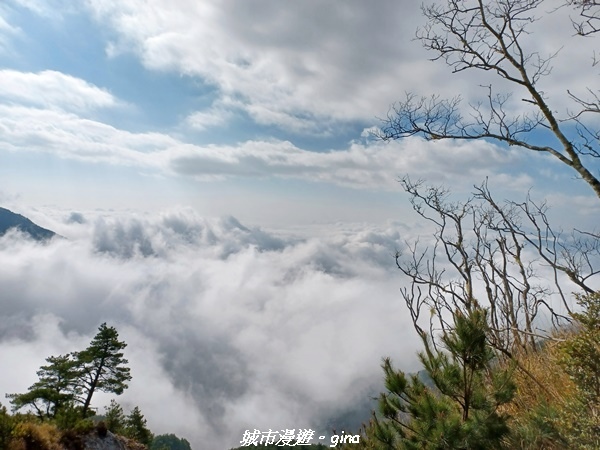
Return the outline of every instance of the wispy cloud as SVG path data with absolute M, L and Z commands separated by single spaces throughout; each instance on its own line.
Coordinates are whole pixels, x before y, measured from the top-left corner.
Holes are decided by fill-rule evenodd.
M 233 146 L 215 145 L 202 146 L 184 142 L 163 133 L 135 133 L 123 130 L 64 111 L 16 106 L 0 106 L 0 148 L 15 151 L 33 151 L 51 153 L 61 157 L 96 163 L 105 163 L 132 167 L 174 176 L 192 177 L 201 180 L 211 180 L 231 178 L 288 178 L 327 183 L 360 189 L 397 189 L 397 178 L 407 173 L 419 177 L 451 183 L 455 181 L 481 180 L 487 176 L 501 174 L 515 188 L 528 187 L 532 180 L 519 170 L 523 155 L 502 149 L 486 142 L 467 143 L 427 142 L 417 138 L 396 142 L 366 141 L 350 143 L 346 149 L 319 152 L 302 149 L 285 140 L 246 141 Z
M 14 53 L 13 39 L 21 33 L 21 31 L 17 26 L 11 25 L 9 17 L 10 11 L 6 5 L 2 4 L 0 7 L 0 54 L 9 54 Z
M 46 70 L 38 73 L 22 72 L 5 69 L 0 71 L 0 98 L 20 104 L 67 111 L 84 112 L 90 109 L 112 107 L 118 105 L 118 100 L 109 92 L 83 80 L 63 73 L 51 70 Z
M 11 2 L 34 13 L 43 17 L 51 19 L 55 21 L 60 20 L 65 14 L 75 12 L 79 9 L 77 5 L 67 0 L 11 0 Z
M 150 154 L 158 150 L 163 150 L 176 143 L 174 139 L 159 133 L 132 133 L 118 129 L 100 122 L 82 118 L 78 115 L 60 110 L 32 108 L 30 107 L 1 105 L 0 110 L 0 134 L 3 139 L 0 148 L 13 151 L 34 151 L 54 154 L 59 157 L 74 159 L 95 163 L 99 162 L 144 168 L 151 167 L 154 163 Z

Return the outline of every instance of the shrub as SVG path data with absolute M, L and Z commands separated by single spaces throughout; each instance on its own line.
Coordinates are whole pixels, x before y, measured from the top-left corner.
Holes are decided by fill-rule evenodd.
M 87 434 L 94 430 L 95 429 L 95 425 L 93 421 L 89 419 L 82 419 L 84 420 L 80 420 L 74 425 L 73 430 L 74 431 L 79 434 Z
M 4 449 L 8 447 L 8 444 L 11 438 L 11 435 L 16 424 L 15 420 L 12 416 L 8 414 L 6 407 L 0 404 L 0 449 Z
M 13 431 L 13 438 L 9 444 L 8 450 L 63 450 L 61 443 L 61 433 L 53 424 L 46 423 L 20 422 L 16 425 Z
M 81 419 L 81 408 L 80 408 L 70 406 L 61 408 L 56 414 L 54 418 L 54 422 L 59 429 L 64 430 L 68 430 L 74 428 Z
M 558 360 L 577 388 L 576 394 L 565 404 L 557 421 L 557 425 L 561 430 L 570 448 L 589 449 L 600 449 L 600 291 L 592 294 L 576 296 L 578 303 L 582 307 L 582 312 L 571 314 L 577 325 L 577 331 L 561 345 L 562 357 Z

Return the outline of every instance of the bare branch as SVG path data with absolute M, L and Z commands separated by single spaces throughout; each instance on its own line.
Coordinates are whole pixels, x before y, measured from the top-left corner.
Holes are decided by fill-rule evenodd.
M 445 335 L 450 330 L 456 314 L 466 314 L 473 309 L 483 307 L 489 309 L 489 322 L 494 346 L 513 353 L 527 352 L 535 349 L 540 317 L 551 320 L 555 327 L 570 321 L 550 299 L 557 295 L 562 302 L 562 310 L 572 313 L 571 301 L 561 284 L 564 280 L 563 274 L 585 292 L 593 292 L 591 283 L 600 273 L 600 240 L 592 233 L 578 233 L 572 236 L 565 236 L 552 230 L 548 223 L 545 205 L 537 205 L 529 198 L 523 203 L 510 202 L 496 203 L 485 183 L 475 189 L 475 194 L 465 202 L 451 202 L 448 190 L 424 185 L 420 182 L 412 183 L 407 176 L 401 180 L 404 188 L 411 196 L 412 205 L 419 215 L 434 224 L 435 230 L 432 242 L 424 247 L 418 242 L 407 244 L 405 251 L 396 253 L 396 265 L 408 278 L 410 286 L 402 290 L 402 295 L 410 313 L 415 328 L 421 337 L 436 345 L 436 336 Z M 554 278 L 540 278 L 539 271 L 549 269 Z
M 577 34 L 581 36 L 589 36 L 599 31 L 600 31 L 600 2 L 597 0 L 567 0 L 567 5 L 573 6 L 579 11 L 579 19 L 572 19 L 572 24 Z
M 583 121 L 583 116 L 600 112 L 599 94 L 589 89 L 590 99 L 585 99 L 568 92 L 572 100 L 580 108 L 565 119 L 557 117 L 544 94 L 538 87 L 539 80 L 551 74 L 551 63 L 561 49 L 547 55 L 525 48 L 524 37 L 529 34 L 529 26 L 538 20 L 535 13 L 544 0 L 449 0 L 422 8 L 428 23 L 417 31 L 417 37 L 425 48 L 435 53 L 433 60 L 442 60 L 456 73 L 472 69 L 490 72 L 527 92 L 529 98 L 522 99 L 533 107 L 531 111 L 515 115 L 508 112 L 507 102 L 511 96 L 494 93 L 492 86 L 487 86 L 487 102 L 471 105 L 470 117 L 465 117 L 462 112 L 461 98 L 442 99 L 438 96 L 422 97 L 407 93 L 405 100 L 394 105 L 383 122 L 379 137 L 386 140 L 419 135 L 431 140 L 445 139 L 462 140 L 485 139 L 550 155 L 572 169 L 600 196 L 600 178 L 590 170 L 589 157 L 600 157 L 600 130 Z M 569 4 L 580 8 L 583 13 L 596 17 L 596 1 L 572 0 Z M 528 138 L 537 130 L 550 131 L 554 138 L 545 145 Z

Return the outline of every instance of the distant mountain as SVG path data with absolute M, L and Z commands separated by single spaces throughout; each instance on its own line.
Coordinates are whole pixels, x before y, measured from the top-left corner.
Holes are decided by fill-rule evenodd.
M 4 208 L 0 208 L 0 236 L 4 235 L 9 229 L 16 228 L 22 232 L 27 234 L 37 241 L 46 241 L 57 235 L 52 231 L 48 230 L 37 225 L 27 218 L 21 215 Z

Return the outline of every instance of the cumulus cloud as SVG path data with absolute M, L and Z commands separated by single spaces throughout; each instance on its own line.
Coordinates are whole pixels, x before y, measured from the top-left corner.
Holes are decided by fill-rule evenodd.
M 139 405 L 156 433 L 172 432 L 188 438 L 197 448 L 226 448 L 236 445 L 246 428 L 309 428 L 330 432 L 330 427 L 355 426 L 368 417 L 371 396 L 381 388 L 380 358 L 392 354 L 403 368 L 414 369 L 416 345 L 398 296 L 392 253 L 402 244 L 397 226 L 361 228 L 353 231 L 333 228 L 321 239 L 276 234 L 240 223 L 233 218 L 204 219 L 189 210 L 176 210 L 155 216 L 85 212 L 86 223 L 63 223 L 62 233 L 67 237 L 42 246 L 11 232 L 0 239 L 0 263 L 5 268 L 0 275 L 2 319 L 0 323 L 0 357 L 15 361 L 14 367 L 0 374 L 0 392 L 23 392 L 35 379 L 35 371 L 46 357 L 85 347 L 102 321 L 115 325 L 129 344 L 127 351 L 134 379 L 120 401 L 127 406 Z M 97 407 L 108 402 L 109 396 L 98 396 Z M 59 210 L 54 217 L 66 217 Z
M 159 0 L 88 1 L 89 9 L 101 23 L 110 25 L 116 35 L 108 46 L 111 54 L 133 53 L 150 69 L 172 71 L 194 76 L 218 88 L 222 99 L 235 98 L 241 107 L 258 123 L 278 125 L 287 131 L 321 133 L 332 130 L 342 122 L 358 120 L 372 122 L 373 117 L 385 114 L 391 103 L 401 98 L 405 89 L 424 95 L 436 93 L 448 96 L 464 94 L 466 107 L 486 98 L 487 90 L 474 88 L 492 82 L 497 91 L 516 94 L 505 106 L 519 114 L 530 106 L 520 100 L 528 94 L 481 71 L 468 71 L 449 77 L 451 69 L 440 62 L 432 64 L 428 59 L 436 55 L 424 51 L 413 39 L 416 27 L 425 24 L 417 2 L 406 2 L 401 5 L 389 0 L 378 2 L 377 7 L 361 1 L 346 1 L 342 7 L 309 1 L 274 6 L 271 1 L 257 0 L 241 4 L 230 0 L 208 1 L 199 4 L 185 0 L 171 1 Z M 558 8 L 560 1 L 544 5 L 543 20 L 532 25 L 533 34 L 529 41 L 525 36 L 526 48 L 544 58 L 563 48 L 552 63 L 553 75 L 542 79 L 540 85 L 553 108 L 564 109 L 569 103 L 565 87 L 594 86 L 593 71 L 589 69 L 594 48 L 592 41 L 573 38 L 568 8 Z M 210 121 L 211 110 L 197 112 L 201 124 Z
M 0 310 L 0 359 L 11 362 L 10 367 L 0 373 L 0 393 L 22 392 L 35 381 L 35 372 L 47 356 L 62 354 L 85 347 L 102 321 L 117 327 L 126 343 L 133 376 L 131 387 L 119 400 L 127 409 L 139 405 L 155 433 L 173 432 L 190 440 L 195 447 L 222 449 L 237 445 L 245 429 L 313 428 L 320 431 L 356 427 L 368 417 L 372 397 L 381 389 L 380 357 L 390 354 L 404 370 L 416 370 L 415 353 L 418 345 L 398 291 L 404 282 L 394 267 L 394 253 L 419 236 L 432 237 L 426 223 L 410 229 L 398 222 L 380 225 L 336 224 L 301 233 L 267 230 L 244 224 L 230 216 L 216 219 L 200 217 L 192 209 L 176 209 L 155 215 L 126 212 L 45 210 L 18 211 L 67 237 L 41 245 L 14 231 L 0 237 Z M 95 406 L 108 404 L 110 395 L 98 395 Z M 586 216 L 571 209 L 569 218 Z M 591 199 L 578 199 L 584 207 Z
M 213 1 L 200 4 L 183 0 L 175 3 L 162 0 L 154 0 L 149 4 L 137 0 L 124 2 L 88 2 L 89 6 L 99 21 L 110 24 L 117 35 L 110 45 L 111 53 L 134 52 L 148 68 L 174 71 L 194 75 L 217 87 L 224 98 L 231 97 L 239 99 L 241 106 L 259 123 L 280 125 L 289 131 L 316 132 L 339 121 L 362 119 L 372 120 L 374 114 L 390 105 L 390 87 L 423 83 L 427 77 L 412 66 L 410 38 L 413 30 L 398 25 L 401 19 L 405 20 L 418 14 L 417 4 L 404 4 L 400 9 L 396 3 L 389 1 L 379 3 L 377 8 L 359 1 L 346 2 L 343 8 L 314 1 L 275 6 L 267 0 L 241 4 L 230 1 Z
M 219 94 L 209 109 L 188 114 L 184 120 L 189 127 L 201 130 L 224 125 L 241 111 L 250 114 L 259 123 L 283 125 L 288 130 L 311 130 L 326 134 L 342 122 L 371 119 L 393 102 L 395 85 L 414 86 L 428 94 L 438 88 L 456 90 L 461 84 L 441 82 L 422 52 L 409 43 L 401 47 L 397 42 L 407 42 L 412 30 L 398 26 L 396 14 L 407 20 L 420 14 L 414 5 L 403 5 L 402 12 L 394 2 L 384 1 L 376 9 L 363 2 L 347 2 L 343 8 L 326 7 L 314 1 L 274 9 L 269 2 L 257 1 L 243 6 L 227 1 L 201 4 L 152 0 L 148 8 L 145 2 L 137 1 L 89 2 L 88 7 L 99 21 L 114 28 L 113 51 L 134 52 L 150 69 L 178 71 L 216 86 Z M 203 181 L 233 178 L 288 178 L 362 189 L 397 189 L 396 178 L 406 173 L 447 183 L 462 179 L 472 183 L 491 175 L 513 189 L 525 189 L 533 184 L 532 172 L 537 156 L 526 156 L 482 142 L 474 143 L 426 142 L 416 139 L 387 143 L 365 140 L 317 152 L 283 139 L 256 138 L 229 145 L 197 145 L 189 138 L 155 132 L 132 132 L 90 119 L 87 115 L 96 109 L 114 107 L 120 101 L 106 90 L 81 79 L 56 71 L 29 73 L 6 69 L 0 72 L 0 96 L 9 101 L 0 108 L 0 148 L 13 151 L 39 151 L 88 162 L 122 165 L 161 175 L 192 177 Z M 38 13 L 42 2 L 28 1 L 22 5 Z M 531 105 L 517 98 L 516 114 Z M 463 89 L 468 99 L 474 89 Z M 543 86 L 546 93 L 558 85 Z
M 79 212 L 71 212 L 68 216 L 66 220 L 67 223 L 77 223 L 82 224 L 86 222 L 85 216 L 81 213 Z

